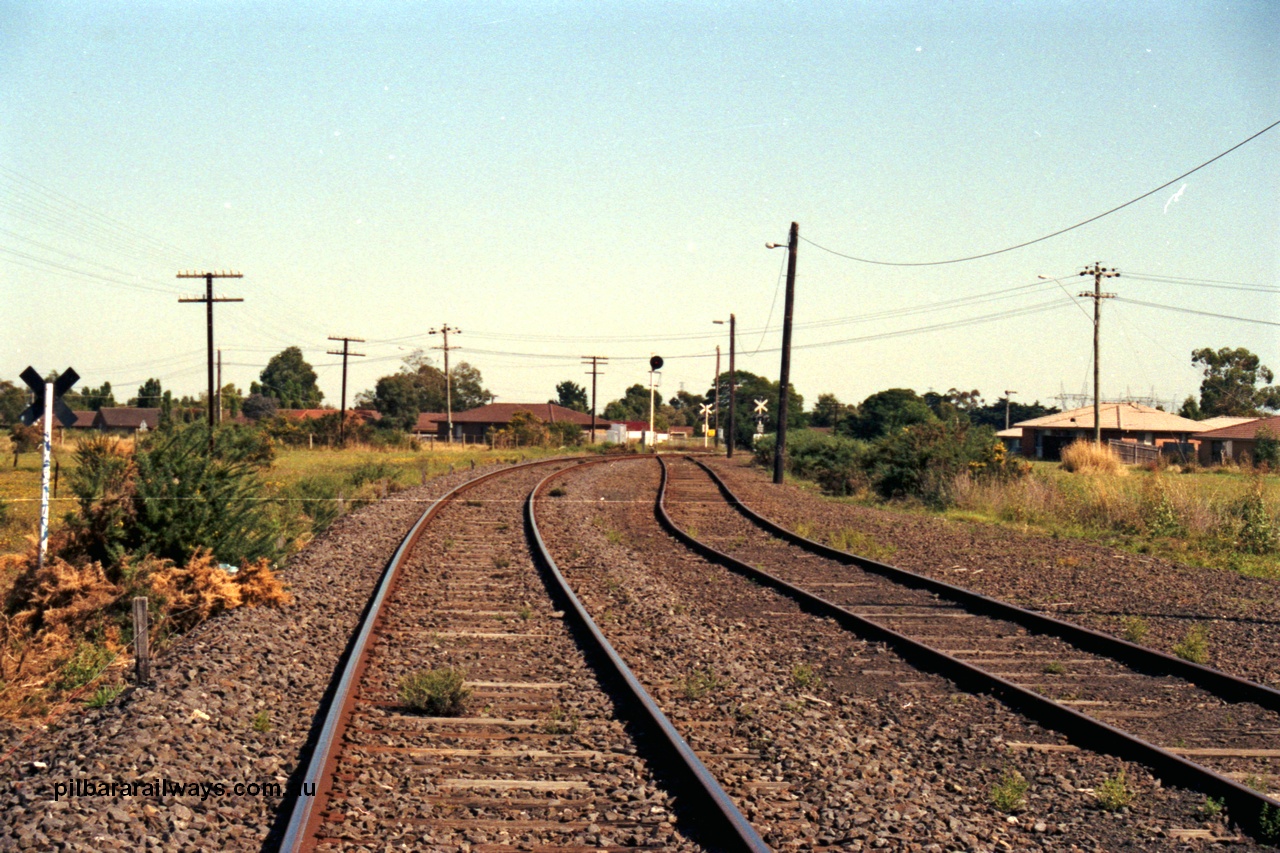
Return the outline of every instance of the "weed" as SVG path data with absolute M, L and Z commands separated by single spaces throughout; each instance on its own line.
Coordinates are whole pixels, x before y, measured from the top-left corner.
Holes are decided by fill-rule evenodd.
M 272 725 L 269 712 L 265 709 L 259 711 L 253 718 L 251 724 L 253 731 L 264 734 L 271 731 Z
M 1259 793 L 1266 793 L 1268 789 L 1268 785 L 1265 779 L 1255 774 L 1248 774 L 1241 778 L 1241 783 Z
M 125 688 L 123 683 L 101 685 L 86 702 L 86 706 L 90 708 L 101 708 L 107 706 L 112 702 L 122 693 Z
M 1141 643 L 1146 637 L 1149 631 L 1149 626 L 1145 619 L 1139 616 L 1130 616 L 1124 618 L 1122 622 L 1122 635 L 1125 640 L 1134 643 Z
M 89 642 L 80 642 L 72 656 L 61 665 L 59 673 L 58 687 L 64 690 L 72 690 L 89 683 L 112 661 L 112 654 L 106 647 Z
M 1122 471 L 1122 465 L 1117 455 L 1108 448 L 1089 441 L 1077 441 L 1062 450 L 1060 455 L 1061 467 L 1069 472 L 1112 474 Z
M 624 536 L 620 531 L 613 529 L 608 529 L 605 534 L 606 540 L 610 543 L 616 545 L 621 545 L 624 540 Z
M 1280 537 L 1264 502 L 1262 478 L 1255 477 L 1254 482 L 1246 496 L 1239 500 L 1232 509 L 1232 513 L 1238 521 L 1237 541 L 1239 550 L 1251 554 L 1267 554 L 1275 551 L 1280 541 Z
M 435 716 L 457 716 L 462 713 L 471 691 L 464 686 L 464 676 L 463 671 L 450 667 L 435 670 L 414 672 L 401 678 L 398 687 L 398 697 L 411 708 Z
M 812 539 L 816 530 L 813 525 L 806 521 L 799 521 L 794 528 L 794 532 L 798 535 L 806 539 Z
M 672 614 L 677 616 L 684 615 L 687 611 L 687 607 L 683 604 L 675 604 L 672 608 Z
M 532 609 L 527 605 L 523 605 L 516 613 L 521 620 L 526 621 L 530 619 L 532 615 Z
M 1223 800 L 1208 796 L 1201 808 L 1201 812 L 1205 817 L 1212 818 L 1219 816 L 1224 811 L 1224 804 Z
M 1195 625 L 1190 628 L 1179 643 L 1175 644 L 1172 650 L 1175 655 L 1192 663 L 1205 664 L 1209 660 L 1208 647 L 1208 635 L 1203 626 Z
M 483 503 L 478 500 L 470 499 L 463 502 L 465 507 L 482 507 Z
M 1015 769 L 1007 769 L 993 786 L 991 792 L 991 802 L 1000 811 L 1007 813 L 1013 813 L 1022 810 L 1025 805 L 1025 795 L 1029 787 L 1029 783 L 1021 773 Z
M 510 559 L 504 556 L 495 555 L 492 559 L 492 563 L 496 569 L 507 569 L 510 565 Z
M 1122 769 L 1118 774 L 1103 781 L 1095 790 L 1095 797 L 1102 808 L 1108 811 L 1117 811 L 1129 805 L 1133 799 L 1133 792 L 1128 786 L 1125 773 Z
M 547 720 L 542 726 L 543 733 L 554 735 L 575 733 L 578 729 L 580 721 L 576 711 L 570 711 L 566 713 L 563 709 L 557 706 L 548 713 Z
M 792 670 L 792 681 L 795 686 L 800 689 L 811 689 L 820 684 L 820 679 L 817 673 L 816 668 L 808 664 L 796 664 Z
M 560 486 L 555 486 L 547 492 L 550 497 L 561 497 L 566 495 L 567 493 L 566 489 Z
M 1264 840 L 1270 843 L 1274 843 L 1280 839 L 1280 810 L 1268 804 L 1264 804 L 1259 815 L 1259 828 Z
M 689 526 L 686 531 L 687 535 L 691 538 L 696 540 L 699 539 L 700 531 L 696 526 Z
M 883 544 L 870 534 L 848 528 L 843 528 L 830 534 L 828 540 L 831 547 L 871 559 L 878 560 L 886 560 L 897 552 L 895 546 Z
M 446 552 L 451 550 L 455 544 L 455 540 L 451 538 L 445 538 L 442 543 L 442 550 Z
M 1046 675 L 1060 675 L 1065 674 L 1066 668 L 1064 664 L 1058 661 L 1051 661 L 1044 665 L 1043 671 Z
M 783 702 L 781 708 L 785 713 L 794 713 L 804 708 L 805 706 L 803 702 L 799 701 L 793 701 L 789 700 Z
M 678 684 L 685 698 L 692 700 L 697 700 L 723 688 L 726 684 L 711 669 L 697 669 L 692 672 Z

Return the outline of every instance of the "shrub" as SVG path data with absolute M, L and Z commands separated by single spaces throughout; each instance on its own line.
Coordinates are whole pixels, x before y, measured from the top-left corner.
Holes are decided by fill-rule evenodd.
M 1074 473 L 1097 473 L 1102 474 L 1119 472 L 1124 469 L 1118 457 L 1104 445 L 1099 445 L 1089 441 L 1080 440 L 1073 443 L 1061 451 L 1061 468 Z
M 1231 507 L 1230 513 L 1236 520 L 1236 537 L 1239 550 L 1253 554 L 1267 554 L 1275 551 L 1280 542 L 1275 525 L 1265 504 L 1262 479 L 1256 476 L 1248 492 Z
M 471 691 L 464 686 L 464 673 L 458 669 L 448 667 L 427 671 L 414 672 L 403 677 L 398 684 L 398 697 L 410 708 L 435 716 L 457 716 L 463 713 Z
M 1149 629 L 1148 624 L 1144 618 L 1139 616 L 1130 616 L 1123 619 L 1123 638 L 1133 643 L 1141 643 L 1147 636 Z
M 558 421 L 548 424 L 547 429 L 549 441 L 553 446 L 567 447 L 581 445 L 584 440 L 584 433 L 580 426 L 570 421 Z
M 1026 469 L 1006 458 L 1002 445 L 989 427 L 973 427 L 964 421 L 942 421 L 912 425 L 878 440 L 868 458 L 869 471 L 873 487 L 884 498 L 915 497 L 932 506 L 944 507 L 954 502 L 954 482 L 963 474 L 978 478 L 1022 476 Z
M 309 519 L 312 532 L 319 533 L 326 529 L 339 517 L 340 513 L 337 497 L 339 491 L 340 481 L 335 477 L 327 475 L 318 475 L 300 479 L 290 486 L 286 493 L 288 499 L 295 502 L 298 509 Z
M 349 481 L 354 487 L 359 487 L 367 483 L 373 483 L 385 480 L 396 482 L 401 474 L 403 469 L 385 461 L 365 461 L 354 469 L 348 476 Z
M 1253 457 L 1254 465 L 1259 466 L 1264 466 L 1274 471 L 1280 468 L 1280 437 L 1266 427 L 1260 427 L 1256 436 L 1257 441 Z
M 991 799 L 994 806 L 1000 811 L 1007 813 L 1019 812 L 1025 805 L 1025 795 L 1029 787 L 1028 783 L 1021 773 L 1014 769 L 1010 769 L 1005 771 L 992 788 L 991 793 Z

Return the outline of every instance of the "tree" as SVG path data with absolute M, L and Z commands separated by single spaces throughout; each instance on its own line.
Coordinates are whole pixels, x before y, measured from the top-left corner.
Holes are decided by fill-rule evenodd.
M 118 404 L 115 399 L 109 382 L 104 382 L 100 388 L 86 387 L 78 391 L 73 390 L 64 395 L 64 400 L 72 410 L 88 410 L 97 411 L 105 407 L 114 407 Z
M 316 408 L 324 397 L 316 383 L 317 376 L 310 364 L 305 361 L 299 347 L 291 346 L 272 357 L 260 375 L 261 383 L 251 383 L 250 394 L 256 393 L 274 398 L 282 408 Z
M 755 400 L 763 398 L 767 403 L 767 410 L 764 420 L 764 431 L 768 433 L 777 431 L 777 416 L 781 383 L 738 369 L 735 417 L 735 446 L 748 449 L 753 446 L 756 427 Z M 807 418 L 803 411 L 803 397 L 790 385 L 789 393 L 788 429 L 799 429 L 805 427 Z M 727 413 L 729 406 L 728 382 L 721 389 L 720 405 L 722 413 Z M 727 429 L 727 414 L 721 414 L 721 426 Z
M 24 390 L 18 387 L 11 381 L 5 380 L 0 382 L 0 426 L 15 423 L 27 405 L 27 396 Z
M 1192 420 L 1203 420 L 1204 416 L 1195 397 L 1189 395 L 1184 401 L 1178 413 L 1182 417 Z
M 387 425 L 410 431 L 416 424 L 418 415 L 423 412 L 444 412 L 446 408 L 446 386 L 444 372 L 434 366 L 421 350 L 416 350 L 404 359 L 404 363 L 399 372 L 378 379 L 372 392 L 363 392 L 356 401 L 366 401 L 379 411 Z M 484 388 L 480 371 L 466 362 L 461 362 L 451 369 L 451 389 L 452 409 L 456 412 L 478 407 L 492 401 L 494 395 Z
M 242 410 L 246 418 L 253 421 L 257 421 L 266 418 L 272 418 L 276 413 L 278 408 L 274 398 L 265 396 L 259 393 L 254 393 L 244 400 Z
M 155 378 L 149 378 L 139 386 L 137 395 L 129 399 L 128 405 L 132 407 L 149 408 L 160 408 L 164 395 L 160 380 Z
M 840 432 L 856 438 L 874 439 L 914 424 L 930 423 L 939 420 L 925 400 L 910 389 L 889 389 L 871 395 L 859 405 L 856 415 L 841 424 Z
M 962 419 L 967 419 L 970 412 L 981 407 L 983 403 L 980 393 L 977 389 L 970 391 L 961 391 L 953 387 L 944 394 L 930 391 L 923 396 L 923 400 L 940 420 L 951 421 Z
M 856 412 L 856 407 L 840 402 L 834 394 L 825 393 L 819 395 L 809 418 L 810 425 L 815 427 L 836 428 L 840 422 L 853 416 Z
M 556 385 L 557 397 L 549 402 L 584 413 L 589 412 L 589 401 L 586 389 L 571 381 L 567 380 Z
M 971 423 L 976 426 L 989 426 L 998 431 L 1005 429 L 1006 413 L 1006 403 L 1008 406 L 1008 421 L 1011 427 L 1020 422 L 1059 412 L 1058 407 L 1046 407 L 1038 402 L 1028 404 L 1012 401 L 1002 396 L 993 403 L 968 410 L 967 415 Z
M 221 390 L 220 394 L 222 407 L 229 412 L 229 417 L 234 418 L 239 415 L 242 409 L 244 400 L 243 391 L 237 387 L 234 383 L 227 383 Z
M 1210 348 L 1196 349 L 1192 354 L 1192 365 L 1204 365 L 1204 377 L 1200 389 L 1200 410 L 1204 417 L 1227 416 L 1252 416 L 1260 414 L 1259 409 L 1280 409 L 1280 388 L 1272 387 L 1257 388 L 1258 382 L 1271 383 L 1274 378 L 1272 371 L 1261 363 L 1259 357 L 1245 348 L 1224 348 L 1215 351 Z

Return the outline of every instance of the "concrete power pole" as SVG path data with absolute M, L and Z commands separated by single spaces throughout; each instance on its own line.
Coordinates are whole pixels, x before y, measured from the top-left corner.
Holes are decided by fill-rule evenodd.
M 597 379 L 598 375 L 600 375 L 599 366 L 607 363 L 608 358 L 599 356 L 581 356 L 584 365 L 590 363 L 592 369 L 586 373 L 592 376 L 591 417 L 591 434 L 590 443 L 595 444 L 596 428 L 596 401 Z
M 339 437 L 340 445 L 345 445 L 346 398 L 347 382 L 348 357 L 363 357 L 364 354 L 349 351 L 349 342 L 366 342 L 362 339 L 339 336 L 329 336 L 328 340 L 343 341 L 343 351 L 327 351 L 327 354 L 343 356 L 343 364 L 341 390 L 341 405 L 339 427 Z
M 443 350 L 444 358 L 444 371 L 446 382 L 446 412 L 449 444 L 453 442 L 453 430 L 451 396 L 451 379 L 449 363 L 449 350 L 460 348 L 456 346 L 451 347 L 448 342 L 448 333 L 462 334 L 462 329 L 454 328 L 444 324 L 438 329 L 431 329 L 429 335 L 442 334 L 442 346 L 434 348 Z
M 1114 268 L 1102 268 L 1099 262 L 1095 262 L 1094 266 L 1081 271 L 1080 276 L 1092 275 L 1095 280 L 1095 290 L 1081 292 L 1078 296 L 1094 299 L 1093 344 L 1094 415 L 1094 444 L 1101 446 L 1100 395 L 1100 365 L 1099 361 L 1100 339 L 1100 308 L 1102 300 L 1116 297 L 1116 293 L 1102 293 L 1100 281 L 1104 278 L 1119 277 L 1120 273 Z
M 211 454 L 214 447 L 214 427 L 217 422 L 215 414 L 216 399 L 215 391 L 214 334 L 213 308 L 214 302 L 244 302 L 242 298 L 213 297 L 213 278 L 243 278 L 240 272 L 207 272 L 185 271 L 177 274 L 177 278 L 204 278 L 206 282 L 206 292 L 204 297 L 180 298 L 179 303 L 205 303 L 207 308 L 207 341 L 209 446 Z

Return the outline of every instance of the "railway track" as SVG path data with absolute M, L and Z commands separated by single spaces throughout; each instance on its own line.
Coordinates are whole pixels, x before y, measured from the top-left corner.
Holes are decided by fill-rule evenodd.
M 315 797 L 299 797 L 281 847 L 286 850 L 384 849 L 389 848 L 485 851 L 508 849 L 569 851 L 650 848 L 699 851 L 704 845 L 684 830 L 694 812 L 703 824 L 702 838 L 711 837 L 723 849 L 766 849 L 718 790 L 688 779 L 669 757 L 677 749 L 638 712 L 615 684 L 627 675 L 601 667 L 608 650 L 593 647 L 582 636 L 592 628 L 584 612 L 571 610 L 572 596 L 545 584 L 536 532 L 526 513 L 532 491 L 551 471 L 574 464 L 562 461 L 527 465 L 478 478 L 437 501 L 418 522 L 393 559 L 361 625 L 317 741 L 305 779 L 319 788 Z M 432 716 L 407 710 L 397 688 L 408 674 L 443 668 L 461 670 L 471 694 L 462 715 Z M 649 757 L 659 755 L 660 779 Z
M 971 689 L 986 691 L 1084 746 L 1143 763 L 1167 781 L 1197 790 L 1228 805 L 1234 820 L 1255 835 L 1272 838 L 1280 822 L 1280 803 L 1261 792 L 1280 781 L 1280 692 L 970 592 L 833 549 L 777 527 L 746 508 L 706 466 L 687 459 L 666 462 L 656 512 L 674 535 L 708 558 L 793 596 L 807 610 L 833 617 L 864 636 L 887 641 L 912 661 Z M 1060 745 L 1026 743 L 1022 748 L 1062 749 Z

